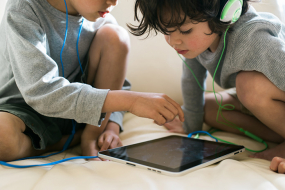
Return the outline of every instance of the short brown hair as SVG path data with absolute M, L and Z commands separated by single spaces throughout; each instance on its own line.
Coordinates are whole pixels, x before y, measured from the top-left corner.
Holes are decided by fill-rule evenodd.
M 220 21 L 220 16 L 223 8 L 228 0 L 136 0 L 135 7 L 135 21 L 140 22 L 138 26 L 135 26 L 131 24 L 128 24 L 131 33 L 136 36 L 140 36 L 146 33 L 149 35 L 152 30 L 157 34 L 158 31 L 166 35 L 174 31 L 170 31 L 166 28 L 173 28 L 171 27 L 180 28 L 185 22 L 188 16 L 193 23 L 202 22 L 207 22 L 208 20 L 209 27 L 213 33 L 222 34 L 231 23 L 225 23 Z M 248 5 L 249 0 L 243 0 L 242 15 L 246 13 L 248 9 L 249 3 Z M 170 15 L 170 19 L 167 21 L 163 21 L 163 10 L 169 11 Z M 142 12 L 142 19 L 140 20 L 138 16 L 138 11 Z

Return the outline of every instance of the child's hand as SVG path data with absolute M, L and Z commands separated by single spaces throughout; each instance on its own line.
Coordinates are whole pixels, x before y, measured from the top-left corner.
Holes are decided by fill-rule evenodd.
M 271 162 L 270 169 L 276 172 L 283 174 L 285 174 L 285 159 L 283 158 L 278 157 L 274 157 Z
M 184 114 L 179 104 L 177 103 L 166 95 L 165 94 L 149 93 L 139 93 L 138 95 L 132 104 L 130 110 L 130 112 L 138 116 L 143 117 L 149 118 L 153 119 L 156 124 L 161 125 L 165 124 L 167 122 L 172 121 L 178 114 L 180 121 L 184 122 Z
M 85 156 L 97 156 L 98 152 L 101 151 L 122 146 L 122 143 L 118 136 L 119 136 L 119 133 L 120 129 L 119 125 L 113 122 L 108 122 L 104 132 L 100 132 L 100 128 L 94 126 L 88 125 L 86 127 L 83 132 L 82 137 L 81 143 L 82 155 Z M 99 161 L 103 160 L 104 161 L 106 159 L 97 158 L 93 158 L 95 159 L 88 159 L 90 160 Z
M 182 122 L 177 118 L 174 119 L 174 120 L 164 124 L 164 125 L 168 130 L 170 132 L 177 133 L 186 134 L 183 128 L 182 127 Z
M 100 151 L 104 151 L 104 150 L 116 148 L 122 146 L 122 143 L 119 137 L 119 133 L 120 129 L 119 125 L 113 122 L 108 122 L 107 126 L 105 130 L 100 136 L 98 140 L 98 146 L 100 149 Z

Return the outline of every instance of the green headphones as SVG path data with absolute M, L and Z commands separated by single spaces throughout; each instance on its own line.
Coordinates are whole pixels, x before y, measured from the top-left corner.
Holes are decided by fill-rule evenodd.
M 221 14 L 220 21 L 225 22 L 231 22 L 231 24 L 237 21 L 240 17 L 242 12 L 243 0 L 228 0 L 228 1 L 224 7 Z

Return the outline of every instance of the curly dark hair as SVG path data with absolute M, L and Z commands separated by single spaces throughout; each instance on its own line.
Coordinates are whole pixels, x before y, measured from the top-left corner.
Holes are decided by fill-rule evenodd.
M 226 30 L 230 23 L 221 22 L 220 18 L 222 10 L 228 0 L 136 0 L 135 7 L 135 15 L 134 20 L 140 22 L 138 26 L 128 24 L 131 33 L 136 36 L 140 36 L 146 33 L 149 35 L 152 30 L 156 33 L 160 32 L 166 35 L 172 32 L 168 28 L 180 28 L 185 22 L 188 16 L 193 23 L 204 22 L 208 21 L 209 27 L 213 33 L 222 34 Z M 250 0 L 243 0 L 242 15 L 246 13 L 248 9 Z M 166 21 L 164 17 L 166 10 L 170 17 Z M 140 21 L 138 12 L 139 10 L 142 14 L 142 18 Z

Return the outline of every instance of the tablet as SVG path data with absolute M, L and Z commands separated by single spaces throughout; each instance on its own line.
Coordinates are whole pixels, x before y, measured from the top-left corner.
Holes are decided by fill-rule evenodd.
M 191 138 L 174 135 L 148 141 L 139 143 L 99 152 L 98 157 L 121 163 L 134 167 L 142 168 L 149 171 L 172 176 L 176 176 L 183 175 L 189 172 L 202 168 L 243 152 L 246 149 L 242 146 L 228 144 Z

